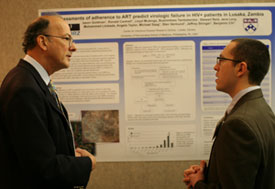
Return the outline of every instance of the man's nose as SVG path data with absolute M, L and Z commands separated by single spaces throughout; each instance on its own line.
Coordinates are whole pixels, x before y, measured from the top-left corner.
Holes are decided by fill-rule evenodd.
M 69 49 L 69 50 L 74 52 L 75 51 L 77 50 L 76 46 L 74 42 L 73 41 Z

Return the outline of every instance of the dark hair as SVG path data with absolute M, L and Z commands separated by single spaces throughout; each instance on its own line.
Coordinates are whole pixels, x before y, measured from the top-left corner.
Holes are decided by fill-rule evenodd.
M 50 22 L 47 19 L 43 18 L 39 18 L 31 24 L 30 24 L 24 34 L 24 40 L 22 44 L 24 52 L 27 53 L 27 51 L 33 49 L 36 45 L 37 44 L 36 41 L 37 36 L 43 34 L 48 27 Z
M 249 78 L 249 83 L 252 84 L 260 85 L 261 83 L 268 71 L 270 66 L 270 57 L 268 49 L 266 45 L 259 41 L 254 39 L 243 38 L 239 38 L 237 39 L 233 39 L 232 42 L 236 42 L 237 45 L 233 48 L 231 52 L 234 57 L 234 59 L 239 60 L 246 62 L 248 67 L 249 73 L 248 80 Z

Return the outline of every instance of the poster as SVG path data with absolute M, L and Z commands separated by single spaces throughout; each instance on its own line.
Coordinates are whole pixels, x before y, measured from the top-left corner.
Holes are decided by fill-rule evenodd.
M 52 79 L 56 85 L 60 98 L 69 112 L 70 120 L 77 125 L 78 143 L 82 145 L 95 146 L 97 161 L 105 162 L 110 161 L 162 161 L 207 159 L 211 150 L 213 132 L 217 123 L 223 115 L 226 108 L 232 100 L 229 96 L 215 90 L 215 72 L 213 68 L 216 62 L 216 58 L 232 38 L 250 38 L 259 39 L 268 46 L 271 54 L 275 54 L 272 42 L 275 40 L 273 23 L 275 12 L 275 3 L 258 3 L 254 4 L 199 5 L 183 6 L 135 7 L 93 8 L 58 9 L 40 10 L 38 14 L 58 13 L 69 23 L 77 50 L 71 58 L 70 68 L 58 72 L 52 75 Z M 275 111 L 275 89 L 272 85 L 275 68 L 271 63 L 270 69 L 261 86 L 266 100 Z

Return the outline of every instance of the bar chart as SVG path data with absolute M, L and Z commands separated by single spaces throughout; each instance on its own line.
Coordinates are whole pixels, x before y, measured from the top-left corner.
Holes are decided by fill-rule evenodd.
M 153 133 L 147 132 L 135 131 L 131 131 L 128 136 L 129 149 L 132 151 L 136 152 L 151 153 L 159 153 L 174 148 L 174 144 L 173 139 L 170 132 L 164 131 L 158 131 Z
M 158 127 L 154 130 L 150 128 L 153 126 L 144 127 L 129 127 L 127 131 L 127 142 L 128 150 L 135 153 L 150 155 L 157 155 L 162 154 L 167 155 L 175 153 L 179 153 L 182 149 L 186 149 L 190 148 L 193 144 L 193 132 L 184 132 L 182 126 L 174 127 Z

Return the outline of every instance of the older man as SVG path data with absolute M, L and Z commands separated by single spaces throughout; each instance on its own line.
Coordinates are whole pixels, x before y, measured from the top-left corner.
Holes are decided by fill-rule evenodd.
M 80 188 L 86 186 L 90 177 L 90 173 L 95 166 L 95 157 L 87 151 L 82 149 L 75 149 L 72 130 L 65 107 L 59 101 L 50 83 L 50 75 L 61 69 L 69 67 L 70 59 L 76 48 L 73 42 L 69 26 L 61 17 L 56 16 L 43 16 L 38 18 L 29 25 L 25 33 L 23 45 L 26 56 L 19 61 L 18 65 L 9 72 L 3 81 L 0 91 L 0 144 L 1 148 L 0 163 L 0 187 L 5 189 L 14 188 L 39 189 L 48 188 Z

